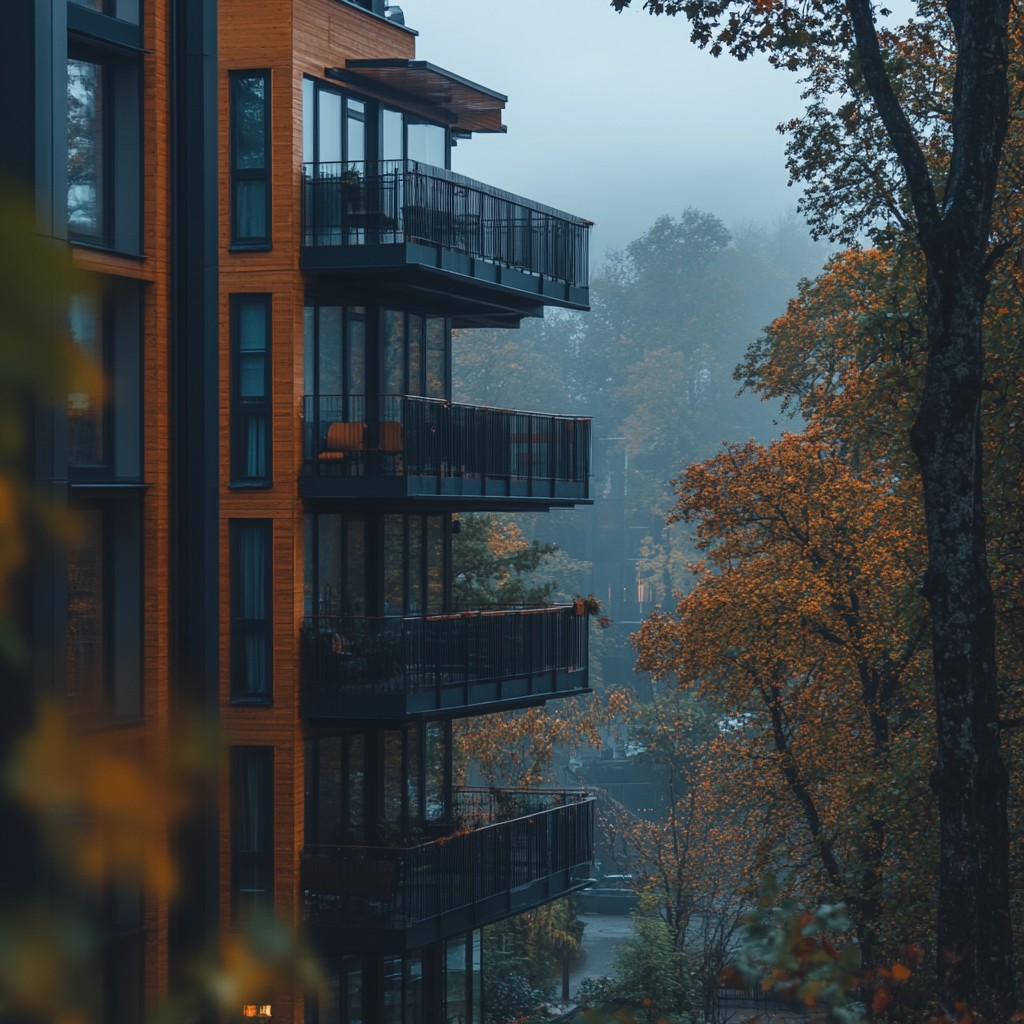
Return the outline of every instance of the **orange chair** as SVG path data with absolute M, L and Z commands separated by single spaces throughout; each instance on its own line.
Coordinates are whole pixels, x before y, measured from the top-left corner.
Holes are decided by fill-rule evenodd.
M 318 456 L 320 461 L 339 461 L 345 459 L 350 453 L 363 451 L 365 447 L 365 438 L 367 426 L 364 422 L 353 422 L 337 421 L 330 424 L 325 435 L 322 449 Z

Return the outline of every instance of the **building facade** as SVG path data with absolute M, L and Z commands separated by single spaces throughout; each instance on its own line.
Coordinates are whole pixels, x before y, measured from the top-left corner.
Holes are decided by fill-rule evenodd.
M 324 992 L 253 991 L 245 1013 L 290 1022 L 481 1020 L 480 928 L 573 891 L 585 880 L 592 851 L 592 804 L 580 793 L 458 790 L 453 781 L 452 721 L 587 692 L 587 620 L 571 608 L 457 609 L 451 596 L 451 551 L 460 512 L 545 510 L 589 502 L 589 420 L 452 403 L 451 330 L 516 325 L 548 307 L 587 308 L 587 222 L 452 171 L 452 148 L 475 133 L 500 131 L 504 96 L 416 57 L 416 33 L 377 0 L 38 0 L 20 5 L 3 74 L 36 83 L 29 111 L 10 110 L 4 166 L 34 194 L 40 231 L 67 245 L 95 286 L 70 302 L 70 334 L 103 365 L 107 394 L 69 394 L 67 409 L 37 415 L 33 474 L 75 509 L 83 541 L 37 562 L 32 591 L 36 688 L 64 700 L 75 722 L 111 731 L 119 745 L 158 745 L 196 709 L 216 718 L 227 751 L 218 792 L 174 836 L 184 879 L 178 900 L 112 898 L 108 924 L 124 943 L 111 945 L 106 1021 L 130 1020 L 176 981 L 178 966 L 212 928 L 228 934 L 265 911 L 307 928 L 329 980 Z

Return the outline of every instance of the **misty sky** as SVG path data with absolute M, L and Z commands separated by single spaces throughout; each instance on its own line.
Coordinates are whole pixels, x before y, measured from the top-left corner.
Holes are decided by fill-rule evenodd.
M 691 46 L 684 18 L 652 18 L 637 7 L 618 16 L 605 0 L 400 0 L 407 26 L 418 31 L 417 56 L 509 96 L 504 118 L 508 135 L 478 135 L 453 152 L 453 170 L 594 221 L 592 262 L 595 266 L 606 247 L 621 247 L 644 231 L 660 213 L 677 214 L 690 205 L 717 215 L 731 227 L 751 221 L 770 223 L 795 207 L 796 191 L 787 187 L 783 138 L 775 130 L 776 124 L 802 112 L 796 76 L 770 68 L 763 59 L 741 63 L 727 57 L 715 59 Z

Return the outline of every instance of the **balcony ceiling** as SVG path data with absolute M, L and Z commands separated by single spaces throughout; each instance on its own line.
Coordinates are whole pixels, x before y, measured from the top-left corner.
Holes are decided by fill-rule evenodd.
M 349 59 L 343 69 L 327 68 L 327 76 L 378 92 L 384 90 L 399 100 L 404 98 L 413 105 L 427 104 L 437 109 L 455 133 L 488 132 L 506 132 L 501 118 L 507 99 L 505 95 L 479 85 L 425 61 L 395 58 L 391 59 Z

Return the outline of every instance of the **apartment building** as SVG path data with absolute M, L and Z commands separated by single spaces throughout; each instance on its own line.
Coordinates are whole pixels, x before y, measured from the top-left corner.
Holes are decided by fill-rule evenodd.
M 104 906 L 110 934 L 104 1021 L 136 1020 L 145 1001 L 158 998 L 211 929 L 227 934 L 265 911 L 306 928 L 329 979 L 325 992 L 254 991 L 238 1011 L 277 1022 L 480 1021 L 483 1012 L 480 928 L 574 891 L 585 880 L 592 850 L 592 803 L 581 793 L 457 789 L 453 779 L 452 722 L 587 692 L 587 619 L 571 608 L 455 608 L 449 569 L 460 512 L 546 510 L 589 502 L 590 421 L 572 417 L 452 403 L 451 330 L 515 325 L 549 306 L 586 309 L 588 222 L 457 174 L 452 151 L 479 132 L 501 132 L 505 96 L 416 56 L 417 33 L 380 0 L 42 0 L 19 6 L 0 74 L 36 86 L 24 109 L 7 109 L 3 166 L 34 193 L 41 232 L 67 244 L 96 287 L 73 300 L 65 315 L 74 338 L 102 363 L 108 393 L 69 395 L 66 409 L 37 416 L 34 476 L 75 509 L 83 542 L 37 559 L 31 616 L 37 690 L 60 697 L 80 726 L 109 730 L 119 744 L 154 745 L 197 708 L 216 720 L 227 751 L 219 791 L 175 836 L 184 885 L 173 904 L 115 890 Z

